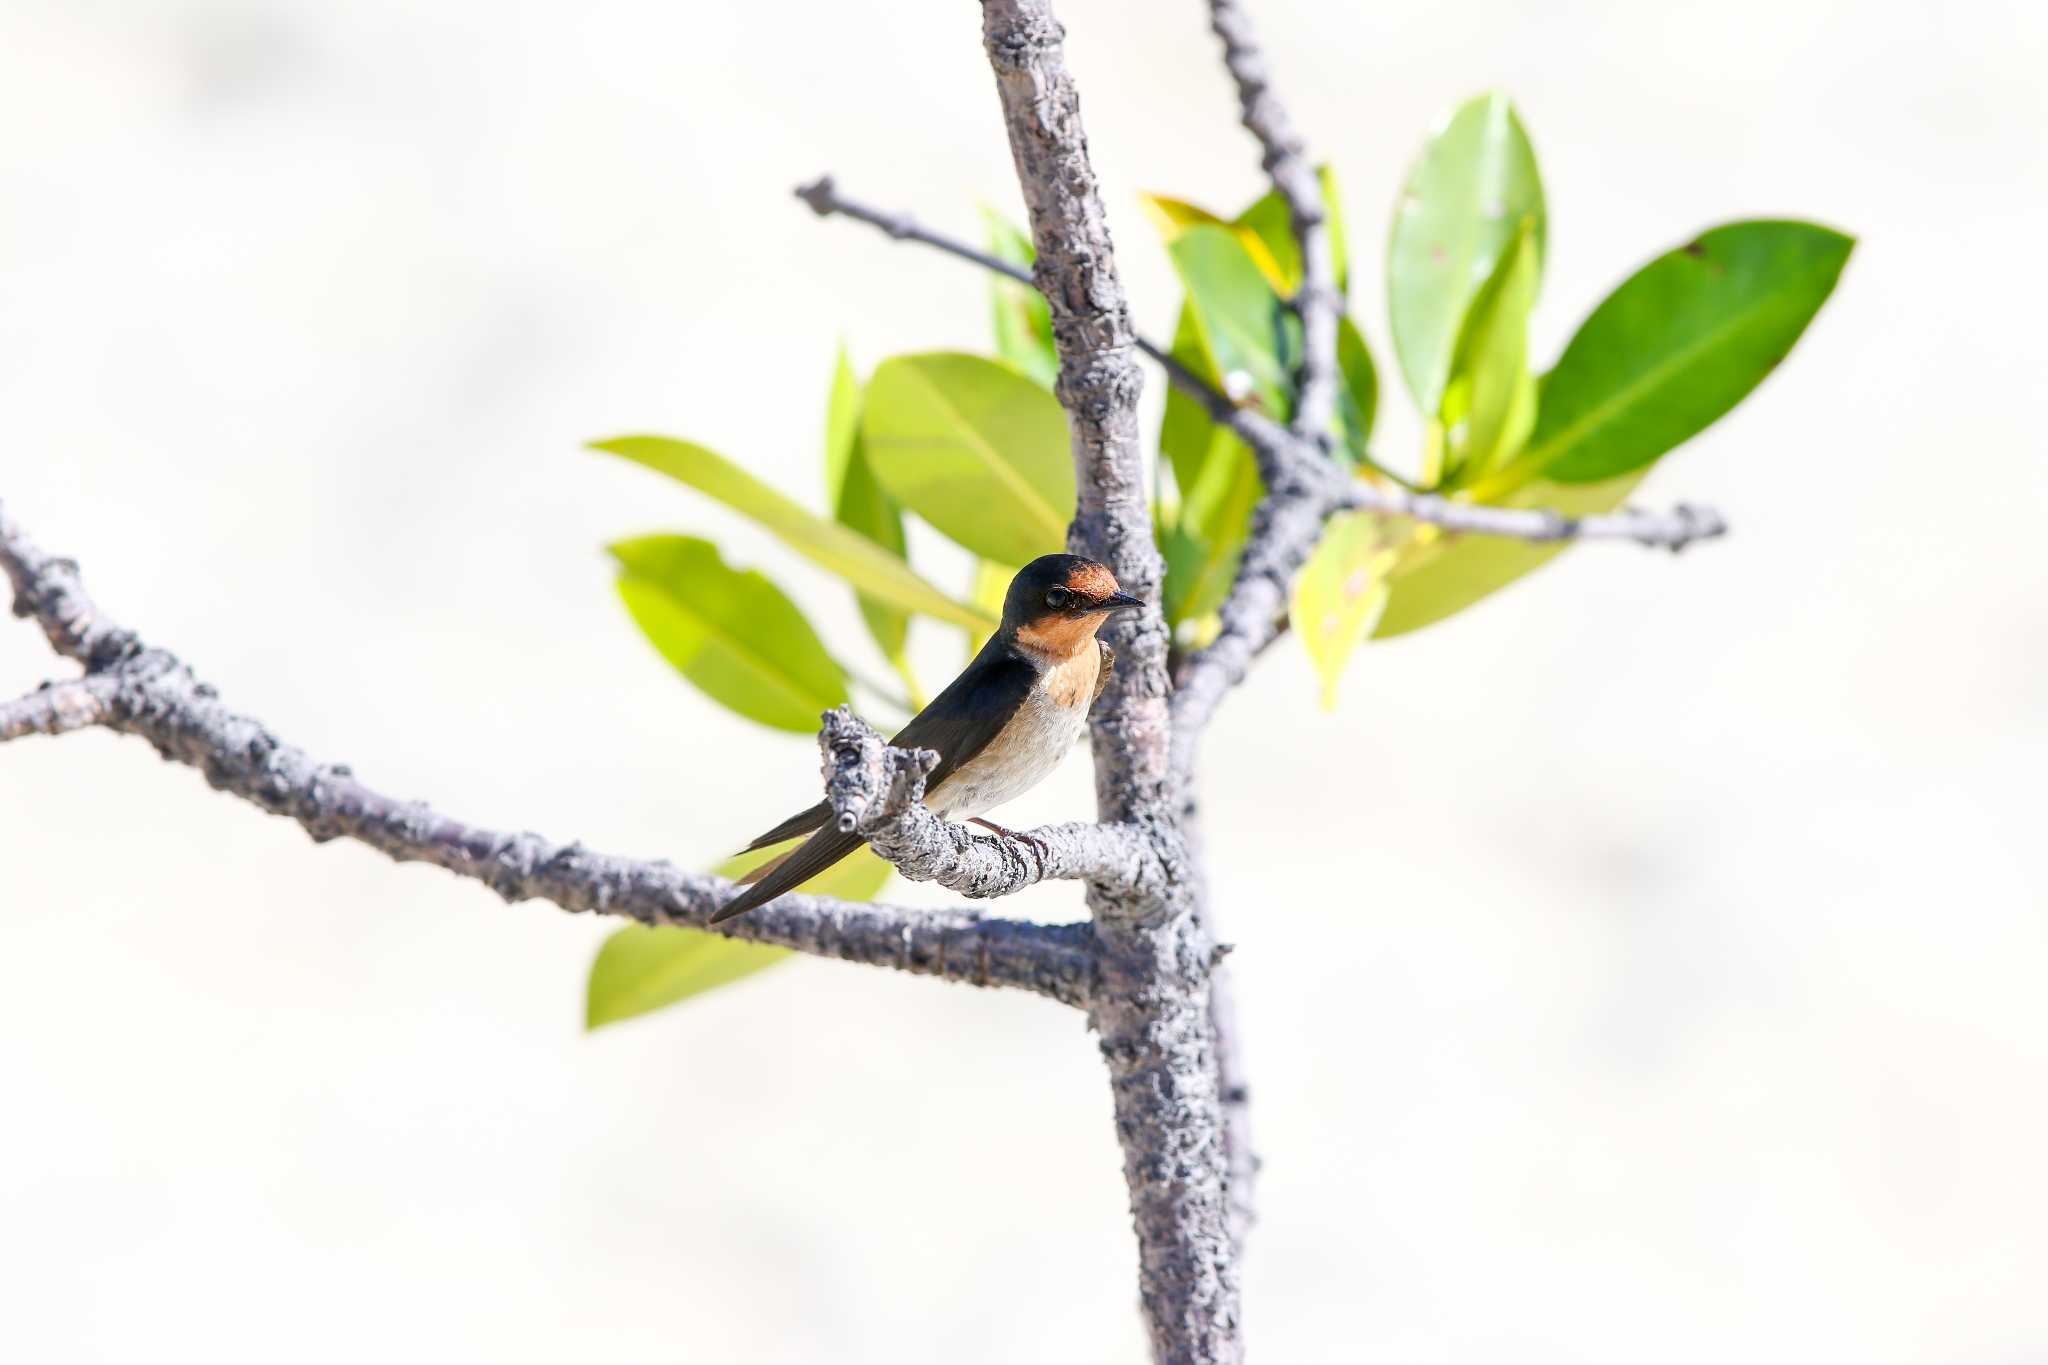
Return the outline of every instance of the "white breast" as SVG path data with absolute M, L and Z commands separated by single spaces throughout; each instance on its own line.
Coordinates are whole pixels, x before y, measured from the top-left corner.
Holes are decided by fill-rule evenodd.
M 997 738 L 927 795 L 927 805 L 943 817 L 962 819 L 977 816 L 1022 794 L 1045 778 L 1077 743 L 1085 729 L 1099 663 L 1099 653 L 1091 646 L 1082 657 L 1046 671 L 1013 718 Z

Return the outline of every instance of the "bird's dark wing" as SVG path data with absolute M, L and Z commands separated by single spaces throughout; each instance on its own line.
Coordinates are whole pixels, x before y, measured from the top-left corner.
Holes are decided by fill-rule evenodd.
M 710 918 L 711 924 L 727 920 L 775 899 L 822 872 L 853 852 L 866 841 L 859 833 L 842 833 L 833 826 L 820 830 L 799 847 L 751 875 L 759 877 Z
M 1097 642 L 1100 653 L 1098 675 L 1091 698 L 1091 706 L 1100 698 L 1112 678 L 1116 660 L 1116 653 L 1108 643 L 1098 638 Z
M 1038 679 L 1029 663 L 992 644 L 890 741 L 894 747 L 934 749 L 941 760 L 927 780 L 927 792 L 936 788 L 962 764 L 986 747 L 1012 720 Z M 843 833 L 829 825 L 829 809 L 823 802 L 764 835 L 752 847 L 764 846 L 808 829 L 817 830 L 810 839 L 782 859 L 752 874 L 759 878 L 713 916 L 711 923 L 727 920 L 779 897 L 847 856 L 865 841 L 856 833 Z
M 928 793 L 995 739 L 1017 714 L 1039 679 L 1036 670 L 1025 660 L 992 647 L 985 650 L 889 742 L 895 747 L 931 749 L 941 757 L 926 783 Z

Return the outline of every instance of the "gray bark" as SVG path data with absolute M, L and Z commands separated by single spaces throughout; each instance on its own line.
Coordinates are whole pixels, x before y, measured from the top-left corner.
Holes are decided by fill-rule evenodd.
M 1191 893 L 1193 879 L 1179 825 L 1179 782 L 1171 767 L 1167 628 L 1156 606 L 1164 569 L 1153 540 L 1136 416 L 1142 379 L 1131 356 L 1134 338 L 1057 24 L 1045 0 L 984 0 L 984 35 L 1037 254 L 1035 280 L 1049 303 L 1060 366 L 1057 392 L 1069 415 L 1079 494 L 1070 547 L 1108 564 L 1125 588 L 1155 605 L 1115 627 L 1118 668 L 1093 725 L 1099 817 L 1143 831 L 1168 873 L 1157 889 L 1091 887 L 1103 985 L 1090 1011 L 1110 1073 L 1113 1107 L 1139 1246 L 1140 1293 L 1156 1360 L 1180 1365 L 1241 1360 L 1238 1277 L 1226 1207 L 1227 1164 L 1208 989 L 1215 954 Z

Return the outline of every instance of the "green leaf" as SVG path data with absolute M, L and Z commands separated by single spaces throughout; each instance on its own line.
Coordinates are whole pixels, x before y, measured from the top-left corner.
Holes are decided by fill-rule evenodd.
M 860 442 L 859 421 L 862 390 L 843 346 L 839 353 L 828 406 L 826 445 L 827 497 L 837 521 L 907 563 L 907 546 L 900 509 L 875 480 Z M 915 699 L 922 693 L 906 653 L 910 615 L 890 602 L 857 592 L 857 605 L 872 638 Z
M 671 1005 L 763 970 L 792 956 L 790 950 L 735 940 L 713 933 L 677 926 L 654 927 L 636 924 L 624 927 L 607 938 L 591 968 L 586 991 L 586 1027 L 592 1030 Z M 798 890 L 850 900 L 870 900 L 886 883 L 893 869 L 864 846 L 839 864 L 802 885 Z M 719 875 L 733 879 L 796 845 L 794 841 L 739 855 L 714 870 Z
M 1050 392 L 1010 367 L 982 357 L 952 352 L 899 356 L 881 363 L 870 379 L 862 429 L 869 461 L 881 484 L 898 502 L 974 553 L 1004 563 L 1020 563 L 1062 549 L 1075 505 L 1075 481 L 1066 415 Z
M 853 530 L 817 516 L 708 448 L 679 439 L 644 435 L 594 442 L 592 448 L 620 456 L 684 483 L 760 523 L 792 548 L 877 599 L 971 629 L 987 625 L 977 613 L 958 603 L 916 574 L 902 558 Z
M 1598 482 L 1649 464 L 1727 413 L 1782 361 L 1833 289 L 1854 245 L 1852 238 L 1818 225 L 1788 221 L 1749 221 L 1717 228 L 1646 265 L 1599 305 L 1578 331 L 1542 385 L 1540 413 L 1524 462 L 1557 483 Z
M 1535 300 L 1538 266 L 1532 229 L 1526 224 L 1498 266 L 1474 298 L 1463 323 L 1439 414 L 1448 450 L 1444 481 L 1455 487 L 1506 463 L 1521 449 L 1536 418 L 1536 384 L 1528 366 L 1527 323 Z
M 1257 200 L 1235 220 L 1237 226 L 1251 229 L 1274 259 L 1278 273 L 1273 277 L 1277 289 L 1290 294 L 1300 285 L 1302 270 L 1299 247 L 1285 200 L 1274 189 Z M 1339 294 L 1348 293 L 1349 267 L 1343 212 L 1334 171 L 1327 164 L 1317 169 Z
M 1226 429 L 1214 423 L 1199 403 L 1175 385 L 1167 388 L 1159 444 L 1172 469 L 1175 487 L 1185 495 L 1200 482 L 1205 471 L 1233 448 L 1243 452 L 1245 448 Z M 1192 307 L 1184 303 L 1176 327 L 1171 355 L 1212 387 L 1220 387 L 1221 380 L 1208 353 Z
M 1539 270 L 1546 232 L 1544 196 L 1534 153 L 1516 113 L 1505 96 L 1491 92 L 1466 102 L 1426 145 L 1406 184 L 1393 225 L 1388 262 L 1389 313 L 1396 354 L 1408 387 L 1424 413 L 1438 412 L 1460 326 L 1472 297 L 1495 270 L 1525 220 L 1532 223 Z
M 1299 277 L 1298 252 L 1292 278 L 1275 256 L 1267 239 L 1241 216 L 1236 222 L 1227 221 L 1208 210 L 1183 200 L 1149 193 L 1140 195 L 1141 203 L 1160 235 L 1163 243 L 1170 248 L 1186 231 L 1199 226 L 1220 228 L 1234 235 L 1275 291 L 1291 291 Z M 1286 239 L 1291 250 L 1290 234 Z
M 618 542 L 609 547 L 620 567 L 618 589 L 636 624 L 670 663 L 698 688 L 733 711 L 766 725 L 805 734 L 816 733 L 821 713 L 848 700 L 844 675 L 796 606 L 765 576 L 728 567 L 710 542 L 686 536 L 650 535 Z
M 1389 598 L 1385 572 L 1394 559 L 1400 531 L 1379 517 L 1363 513 L 1340 513 L 1329 520 L 1313 554 L 1293 585 L 1289 616 L 1321 680 L 1323 709 L 1335 709 L 1339 679 L 1352 653 L 1374 625 Z
M 1049 306 L 1037 289 L 1000 275 L 991 276 L 992 319 L 997 354 L 1049 389 L 1055 385 L 1059 363 L 1052 333 Z M 990 252 L 1001 260 L 1029 269 L 1035 263 L 1035 248 L 1027 235 L 993 210 L 984 208 Z
M 1301 354 L 1299 319 L 1285 305 L 1238 238 L 1227 228 L 1199 224 L 1184 231 L 1168 247 L 1213 367 L 1224 380 L 1225 391 L 1235 393 L 1242 375 L 1265 414 L 1284 423 L 1292 412 L 1294 371 Z
M 1205 474 L 1225 473 L 1225 479 L 1205 478 L 1205 484 L 1221 484 L 1200 489 L 1197 496 L 1184 499 L 1179 519 L 1163 534 L 1161 548 L 1168 568 L 1163 591 L 1163 610 L 1170 625 L 1207 616 L 1220 608 L 1236 575 L 1248 534 L 1250 514 L 1264 489 L 1249 451 L 1240 446 L 1236 456 L 1212 464 Z
M 1570 546 L 1570 542 L 1533 543 L 1484 535 L 1445 535 L 1431 531 L 1430 539 L 1403 553 L 1391 574 L 1389 601 L 1374 630 L 1374 639 L 1390 638 L 1437 623 L 1461 611 L 1547 563 Z M 1648 470 L 1640 470 L 1607 483 L 1566 486 L 1535 480 L 1499 499 L 1499 506 L 1552 508 L 1568 516 L 1585 516 L 1612 511 L 1627 499 Z
M 1344 449 L 1355 466 L 1368 460 L 1370 438 L 1376 414 L 1378 387 L 1377 372 L 1369 347 L 1356 325 L 1349 316 L 1341 316 L 1338 321 L 1337 356 L 1340 379 L 1338 394 L 1338 421 Z

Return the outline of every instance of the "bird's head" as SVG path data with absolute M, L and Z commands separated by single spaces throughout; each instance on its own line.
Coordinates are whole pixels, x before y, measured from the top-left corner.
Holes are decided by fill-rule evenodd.
M 1052 657 L 1064 657 L 1086 644 L 1111 614 L 1138 609 L 1145 605 L 1139 598 L 1123 593 L 1110 569 L 1095 561 L 1075 555 L 1056 554 L 1044 556 L 1023 567 L 1014 578 L 1005 597 L 1003 627 L 1023 647 Z

